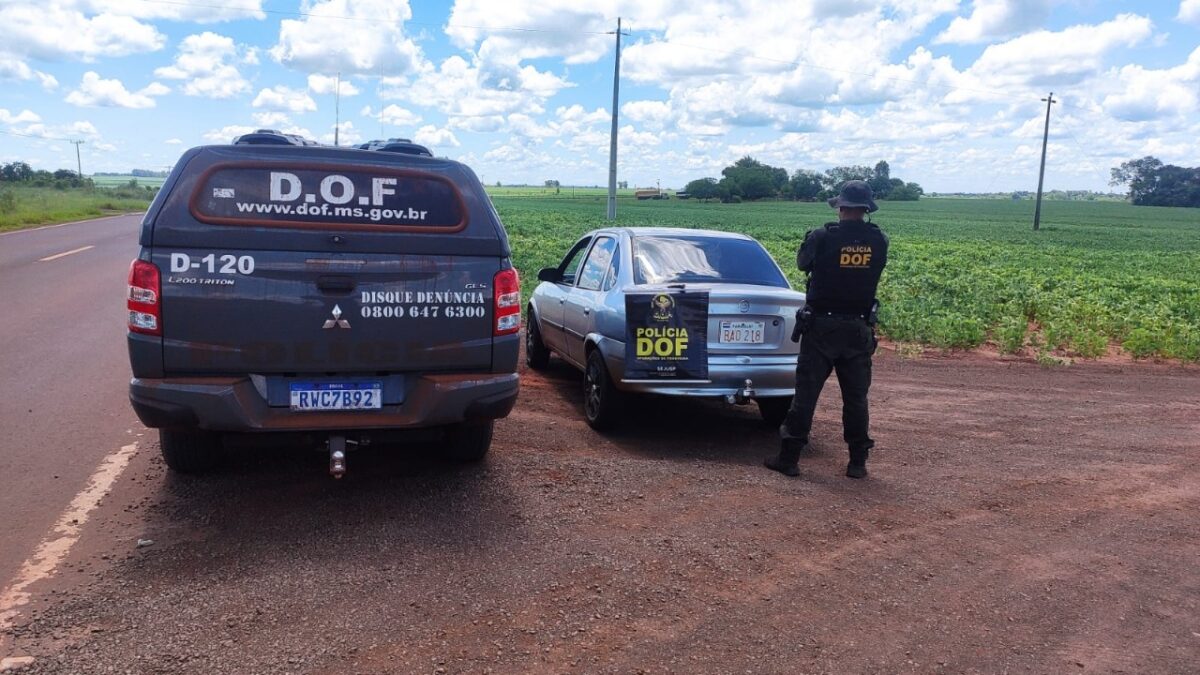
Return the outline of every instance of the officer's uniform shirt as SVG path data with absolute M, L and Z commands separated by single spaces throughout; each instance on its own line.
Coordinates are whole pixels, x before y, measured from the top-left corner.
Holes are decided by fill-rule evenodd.
M 878 282 L 887 261 L 889 239 L 876 225 L 859 220 L 825 224 L 822 228 L 808 232 L 797 256 L 798 267 L 810 275 L 807 288 L 807 302 L 818 313 L 867 315 L 876 296 Z

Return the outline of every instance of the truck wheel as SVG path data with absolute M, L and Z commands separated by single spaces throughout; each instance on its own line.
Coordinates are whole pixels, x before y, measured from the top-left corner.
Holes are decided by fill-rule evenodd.
M 756 399 L 760 412 L 760 414 L 765 423 L 771 426 L 776 427 L 780 426 L 785 419 L 792 402 L 792 397 L 785 397 L 781 398 L 764 398 Z
M 200 474 L 216 468 L 220 464 L 222 449 L 219 435 L 213 432 L 197 431 L 177 431 L 159 430 L 161 455 L 169 469 L 175 472 L 186 474 Z
M 537 319 L 531 306 L 527 312 L 528 322 L 526 329 L 525 352 L 527 366 L 534 370 L 541 370 L 547 367 L 550 359 L 550 350 L 543 342 Z
M 586 421 L 595 430 L 606 430 L 614 427 L 620 414 L 621 401 L 620 394 L 613 386 L 602 355 L 598 349 L 593 349 L 588 356 L 584 373 L 583 388 L 583 402 Z
M 455 462 L 476 462 L 482 460 L 489 450 L 492 439 L 494 422 L 490 420 L 484 423 L 465 423 L 456 425 L 448 430 L 446 437 L 446 456 Z

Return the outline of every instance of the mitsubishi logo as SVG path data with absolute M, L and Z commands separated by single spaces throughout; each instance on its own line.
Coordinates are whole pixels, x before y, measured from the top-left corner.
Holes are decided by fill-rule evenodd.
M 333 319 L 327 319 L 322 326 L 323 329 L 340 328 L 350 329 L 350 325 L 348 321 L 341 318 L 342 312 L 336 303 L 332 311 Z

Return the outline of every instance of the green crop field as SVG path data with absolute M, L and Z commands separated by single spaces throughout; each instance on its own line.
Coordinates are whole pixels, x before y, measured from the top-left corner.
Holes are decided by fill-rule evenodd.
M 1145 207 L 1109 202 L 1044 202 L 1041 232 L 1031 231 L 1033 202 L 966 199 L 924 199 L 918 202 L 884 202 L 873 218 L 891 237 L 890 261 L 881 284 L 881 332 L 893 340 L 951 348 L 971 348 L 989 342 L 1006 352 L 1048 353 L 1089 358 L 1102 355 L 1114 346 L 1134 356 L 1200 361 L 1200 210 Z M 726 204 L 676 200 L 639 202 L 625 196 L 619 200 L 617 224 L 704 228 L 744 232 L 762 241 L 800 290 L 804 279 L 794 266 L 795 253 L 806 231 L 828 221 L 834 212 L 822 203 L 770 202 Z M 507 228 L 526 295 L 535 287 L 538 268 L 554 265 L 580 234 L 606 225 L 604 192 L 572 198 L 542 193 L 543 188 L 488 189 Z

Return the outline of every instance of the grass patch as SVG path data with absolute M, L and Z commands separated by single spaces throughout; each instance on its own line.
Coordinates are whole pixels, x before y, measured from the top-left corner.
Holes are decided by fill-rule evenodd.
M 0 231 L 7 231 L 48 224 L 66 222 L 120 212 L 133 212 L 146 209 L 154 196 L 156 190 L 143 187 L 101 188 L 72 188 L 60 189 L 45 187 L 33 187 L 0 183 Z

